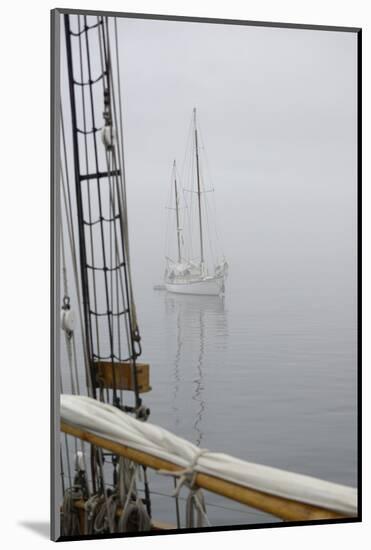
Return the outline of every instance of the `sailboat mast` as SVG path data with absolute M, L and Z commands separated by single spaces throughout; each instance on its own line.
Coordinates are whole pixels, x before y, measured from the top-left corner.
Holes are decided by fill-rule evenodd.
M 201 265 L 203 265 L 204 261 L 203 238 L 202 222 L 201 199 L 200 177 L 199 162 L 198 139 L 197 127 L 196 120 L 196 107 L 193 111 L 194 117 L 194 122 L 195 144 L 196 163 L 197 181 L 197 190 L 198 200 L 199 220 L 200 242 Z
M 175 196 L 176 216 L 177 234 L 178 256 L 178 263 L 181 263 L 181 249 L 180 234 L 181 228 L 180 230 L 179 213 L 179 208 L 178 193 L 176 175 L 176 161 L 174 160 L 173 168 L 174 176 Z

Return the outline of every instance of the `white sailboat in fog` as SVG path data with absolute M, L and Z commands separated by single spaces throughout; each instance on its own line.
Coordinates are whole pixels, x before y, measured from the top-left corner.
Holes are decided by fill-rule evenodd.
M 197 187 L 188 191 L 197 195 L 197 203 L 196 208 L 198 221 L 193 225 L 191 215 L 188 216 L 188 233 L 189 241 L 193 240 L 191 236 L 195 225 L 197 226 L 197 236 L 199 255 L 193 257 L 190 245 L 187 252 L 184 243 L 184 229 L 181 224 L 180 207 L 180 192 L 177 180 L 176 164 L 174 160 L 173 173 L 173 179 L 175 202 L 177 256 L 176 260 L 167 257 L 164 284 L 167 291 L 173 293 L 199 295 L 223 295 L 225 290 L 225 282 L 228 265 L 223 255 L 219 261 L 213 262 L 213 268 L 208 265 L 205 252 L 205 215 L 208 219 L 207 204 L 205 197 L 206 192 L 202 186 L 199 149 L 199 141 L 196 114 L 196 109 L 193 109 L 193 125 L 194 149 L 192 155 L 196 165 L 192 175 Z M 186 222 L 186 216 L 183 216 L 183 222 Z

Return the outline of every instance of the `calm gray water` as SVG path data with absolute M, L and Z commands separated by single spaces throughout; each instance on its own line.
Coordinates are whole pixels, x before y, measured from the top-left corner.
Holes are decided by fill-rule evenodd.
M 305 278 L 290 277 L 288 272 L 280 279 L 262 281 L 252 268 L 246 279 L 232 264 L 225 298 L 172 295 L 143 286 L 138 293 L 138 311 L 146 311 L 141 320 L 144 350 L 143 358 L 151 363 L 151 380 L 153 391 L 143 397 L 152 410 L 150 420 L 203 447 L 228 453 L 244 459 L 349 485 L 356 486 L 356 393 L 355 318 L 343 314 L 348 305 L 335 299 L 337 292 L 324 293 L 324 282 L 313 277 L 306 292 Z M 209 506 L 210 519 L 214 524 L 243 523 L 266 520 L 266 516 L 249 512 L 222 499 L 210 497 L 209 502 L 234 508 L 235 512 Z M 160 515 L 173 519 L 174 513 L 166 499 L 157 498 L 156 505 Z M 152 480 L 156 491 L 169 492 L 169 482 Z M 295 275 L 304 275 L 298 265 Z

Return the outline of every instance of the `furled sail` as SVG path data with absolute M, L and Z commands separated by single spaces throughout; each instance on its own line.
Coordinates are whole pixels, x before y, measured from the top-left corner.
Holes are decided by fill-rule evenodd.
M 143 423 L 113 407 L 87 397 L 63 395 L 61 401 L 61 420 L 108 439 L 155 456 L 175 464 L 189 471 L 202 473 L 265 493 L 309 504 L 331 510 L 335 510 L 348 516 L 357 515 L 357 491 L 353 488 L 282 470 L 237 459 L 229 455 L 202 449 L 158 426 L 148 423 Z

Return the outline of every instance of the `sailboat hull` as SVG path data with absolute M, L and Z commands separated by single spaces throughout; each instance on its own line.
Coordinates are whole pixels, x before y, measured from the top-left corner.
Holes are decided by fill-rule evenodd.
M 223 276 L 219 277 L 206 277 L 202 279 L 197 279 L 186 281 L 166 282 L 165 285 L 167 291 L 172 293 L 181 294 L 204 295 L 219 295 L 224 293 L 224 277 Z

